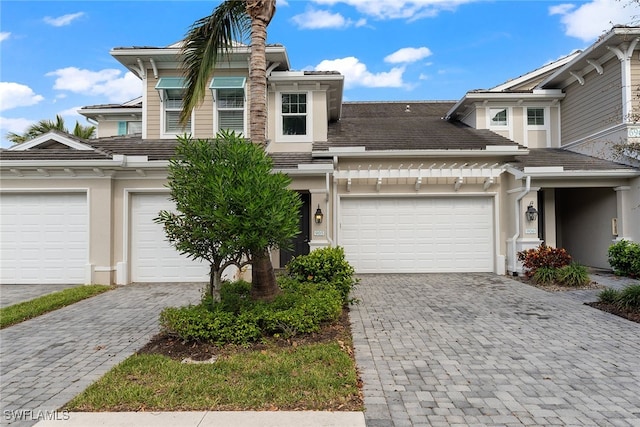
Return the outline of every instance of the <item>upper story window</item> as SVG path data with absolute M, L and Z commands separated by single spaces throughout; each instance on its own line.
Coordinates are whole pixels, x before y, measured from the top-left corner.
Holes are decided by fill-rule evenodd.
M 527 108 L 527 124 L 530 126 L 542 126 L 545 124 L 544 117 L 544 108 Z
M 282 131 L 282 135 L 307 135 L 307 93 L 281 93 Z
M 490 108 L 489 111 L 490 120 L 489 125 L 492 126 L 501 126 L 503 127 L 508 125 L 508 112 L 507 108 Z
M 141 134 L 142 132 L 142 121 L 119 121 L 118 124 L 118 136 L 126 135 Z
M 243 77 L 214 77 L 210 85 L 215 102 L 216 120 L 217 131 L 222 130 L 235 131 L 236 134 L 245 134 L 245 83 L 246 79 Z
M 185 133 L 192 133 L 192 121 L 190 117 L 186 124 L 181 124 L 179 119 L 182 108 L 182 104 L 184 96 L 185 86 L 184 78 L 160 78 L 155 88 L 158 90 L 161 99 L 162 129 L 162 135 L 169 136 L 173 136 Z

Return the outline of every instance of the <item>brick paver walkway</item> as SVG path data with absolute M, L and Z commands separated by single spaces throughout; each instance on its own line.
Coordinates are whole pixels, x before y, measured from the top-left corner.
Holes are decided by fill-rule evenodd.
M 351 316 L 357 362 L 363 377 L 367 426 L 465 426 L 469 425 L 516 426 L 527 425 L 640 426 L 640 325 L 587 306 L 563 293 L 550 293 L 507 278 L 490 274 L 434 274 L 430 275 L 364 275 L 355 295 L 363 302 L 352 308 Z
M 0 425 L 22 426 L 33 425 L 40 414 L 58 409 L 113 367 L 147 343 L 152 336 L 158 332 L 158 315 L 165 306 L 179 306 L 198 302 L 203 284 L 135 284 L 116 289 L 0 331 Z

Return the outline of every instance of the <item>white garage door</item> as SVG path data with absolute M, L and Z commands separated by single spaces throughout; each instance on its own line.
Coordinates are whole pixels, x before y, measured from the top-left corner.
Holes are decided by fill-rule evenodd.
M 132 196 L 131 229 L 131 282 L 199 282 L 208 281 L 208 264 L 194 261 L 180 254 L 176 250 L 166 239 L 162 226 L 153 221 L 161 210 L 173 210 L 174 206 L 165 193 L 156 194 L 136 194 Z
M 344 248 L 347 257 L 358 273 L 395 272 L 493 272 L 493 200 L 485 197 L 440 197 L 436 198 L 343 198 L 340 205 L 340 243 Z
M 87 198 L 85 193 L 62 194 L 58 193 L 28 194 L 17 194 L 3 193 L 0 197 L 0 255 L 1 259 L 0 281 L 4 284 L 86 284 L 85 272 L 88 261 L 88 227 Z

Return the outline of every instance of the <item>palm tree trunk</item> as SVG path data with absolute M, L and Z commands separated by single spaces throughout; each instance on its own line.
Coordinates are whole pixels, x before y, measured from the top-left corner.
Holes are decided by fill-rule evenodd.
M 249 118 L 250 122 L 249 137 L 253 142 L 263 147 L 266 145 L 267 116 L 267 87 L 266 64 L 266 49 L 267 27 L 275 13 L 275 0 L 247 0 L 247 12 L 251 18 L 251 46 L 249 72 L 250 96 L 249 105 L 250 111 Z
M 277 284 L 273 267 L 270 258 L 269 253 L 266 251 L 262 253 L 253 255 L 252 270 L 252 280 L 251 295 L 252 299 L 270 301 L 281 292 Z

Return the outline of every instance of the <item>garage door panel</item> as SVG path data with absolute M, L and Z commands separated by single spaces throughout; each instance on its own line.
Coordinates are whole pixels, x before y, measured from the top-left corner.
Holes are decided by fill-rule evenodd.
M 153 222 L 161 210 L 175 210 L 174 204 L 169 199 L 168 194 L 159 193 L 157 194 L 136 194 L 132 196 L 131 227 L 131 281 L 136 282 L 195 282 L 208 281 L 209 264 L 192 260 L 181 254 L 167 241 L 162 225 Z
M 359 272 L 437 272 L 460 271 L 493 271 L 493 203 L 491 198 L 448 197 L 434 198 L 344 198 L 341 202 L 341 229 L 340 243 L 344 248 L 348 259 Z M 359 217 L 358 212 L 364 212 L 363 218 Z
M 0 243 L 2 250 L 0 281 L 4 283 L 19 284 L 81 284 L 86 282 L 85 273 L 88 260 L 88 214 L 86 193 L 5 193 L 0 196 Z

